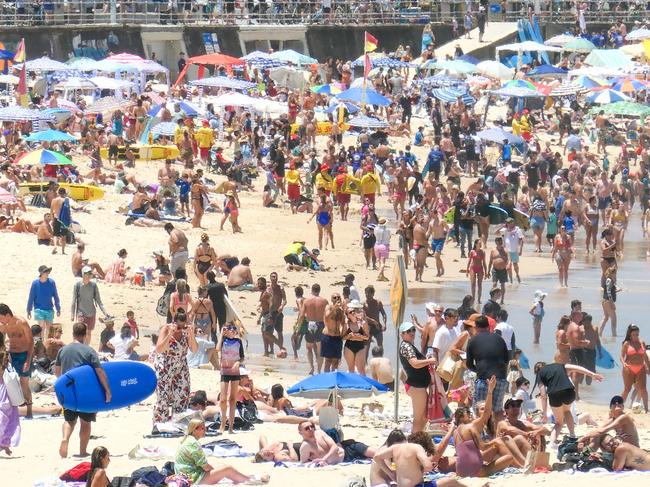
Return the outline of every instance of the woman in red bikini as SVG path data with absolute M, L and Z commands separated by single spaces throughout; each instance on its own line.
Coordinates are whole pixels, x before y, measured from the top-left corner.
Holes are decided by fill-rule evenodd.
M 561 287 L 568 287 L 568 272 L 570 263 L 574 253 L 574 251 L 571 240 L 566 231 L 566 228 L 563 224 L 560 228 L 560 233 L 555 238 L 553 242 L 553 250 L 552 248 L 551 258 L 555 260 L 558 267 L 558 273 Z
M 645 412 L 648 413 L 648 393 L 646 387 L 646 376 L 650 369 L 650 360 L 647 355 L 645 342 L 639 338 L 639 327 L 631 323 L 628 327 L 625 338 L 622 345 L 621 356 L 621 362 L 623 366 L 622 374 L 624 383 L 624 389 L 622 395 L 624 402 L 634 385 L 637 396 L 641 398 L 643 402 Z
M 469 255 L 467 266 L 467 273 L 469 277 L 471 285 L 471 292 L 472 296 L 477 303 L 481 303 L 482 287 L 482 282 L 487 271 L 485 257 L 485 253 L 482 248 L 483 244 L 480 238 L 475 240 L 472 249 Z

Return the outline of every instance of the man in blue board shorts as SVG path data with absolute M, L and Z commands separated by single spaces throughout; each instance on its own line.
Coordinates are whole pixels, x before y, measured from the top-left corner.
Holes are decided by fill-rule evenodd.
M 55 375 L 59 377 L 70 370 L 83 365 L 89 365 L 93 367 L 104 390 L 106 404 L 111 401 L 111 392 L 106 374 L 101 365 L 96 351 L 84 343 L 87 332 L 87 327 L 85 323 L 74 323 L 73 328 L 73 342 L 61 348 L 58 353 L 55 362 Z M 96 418 L 96 413 L 86 413 L 68 410 L 64 409 L 64 417 L 63 438 L 60 445 L 59 453 L 62 458 L 67 458 L 69 440 L 75 428 L 77 419 L 81 419 L 80 432 L 80 451 L 79 456 L 88 456 L 87 447 L 91 433 L 91 424 Z

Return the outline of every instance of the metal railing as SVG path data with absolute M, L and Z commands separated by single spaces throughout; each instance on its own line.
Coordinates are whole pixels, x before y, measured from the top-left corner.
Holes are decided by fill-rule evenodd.
M 350 25 L 449 23 L 455 17 L 462 32 L 466 4 L 465 0 L 413 0 L 409 1 L 365 0 L 229 0 L 120 0 L 118 5 L 117 0 L 38 0 L 17 3 L 0 0 L 0 25 L 7 27 L 46 26 L 143 25 Z M 599 0 L 586 2 L 590 5 L 585 15 L 587 23 L 631 22 L 637 20 L 644 22 L 647 18 L 646 3 L 640 1 Z M 490 8 L 489 21 L 514 21 L 527 15 L 532 2 L 489 0 Z M 537 14 L 541 21 L 564 23 L 576 22 L 575 2 L 546 0 Z M 478 0 L 471 3 L 474 14 L 478 6 Z M 323 7 L 324 3 L 332 8 Z

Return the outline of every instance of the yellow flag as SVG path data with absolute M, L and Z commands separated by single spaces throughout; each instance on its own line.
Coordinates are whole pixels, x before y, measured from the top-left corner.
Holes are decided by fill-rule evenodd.
M 395 260 L 393 271 L 393 275 L 390 290 L 390 301 L 392 313 L 392 319 L 394 327 L 398 327 L 403 321 L 406 304 L 407 290 L 407 284 L 405 268 L 403 256 L 398 254 Z
M 643 46 L 646 58 L 646 59 L 650 59 L 650 39 L 646 39 L 644 40 L 643 41 Z

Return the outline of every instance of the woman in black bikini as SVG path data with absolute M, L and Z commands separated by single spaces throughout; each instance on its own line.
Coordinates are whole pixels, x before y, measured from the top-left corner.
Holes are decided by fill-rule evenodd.
M 350 373 L 358 373 L 365 376 L 365 353 L 363 353 L 369 337 L 369 330 L 367 321 L 363 312 L 363 306 L 358 300 L 353 300 L 347 306 L 348 327 L 343 337 L 345 341 L 344 350 L 344 356 Z
M 207 233 L 203 233 L 201 236 L 201 241 L 195 252 L 194 261 L 194 271 L 199 281 L 199 286 L 206 286 L 208 282 L 206 275 L 208 271 L 212 270 L 216 264 L 217 260 L 218 260 L 216 252 L 209 242 L 209 237 Z
M 194 318 L 194 324 L 196 329 L 201 329 L 205 337 L 210 337 L 212 332 L 216 330 L 217 319 L 211 299 L 207 295 L 207 289 L 202 286 L 198 288 L 198 297 L 192 304 L 191 314 Z

